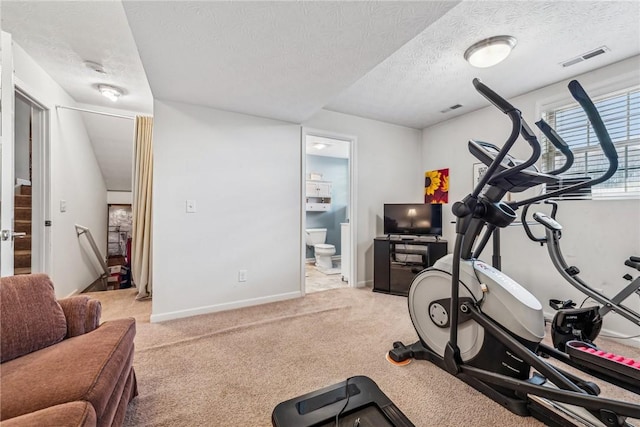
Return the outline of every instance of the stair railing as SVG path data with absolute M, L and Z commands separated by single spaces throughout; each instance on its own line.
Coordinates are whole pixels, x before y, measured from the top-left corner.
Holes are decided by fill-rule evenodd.
M 89 243 L 103 270 L 103 274 L 99 278 L 103 283 L 105 289 L 107 289 L 108 283 L 108 279 L 110 275 L 109 269 L 106 262 L 102 257 L 94 239 L 89 228 L 76 224 L 75 225 L 76 232 L 78 237 L 85 234 Z

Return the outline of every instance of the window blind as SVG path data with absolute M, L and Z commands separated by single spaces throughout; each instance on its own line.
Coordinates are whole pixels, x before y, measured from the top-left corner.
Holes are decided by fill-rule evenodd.
M 640 87 L 635 87 L 630 89 L 601 97 L 594 102 L 610 135 L 618 154 L 619 165 L 615 174 L 607 181 L 591 188 L 561 196 L 562 199 L 607 199 L 636 198 L 640 197 Z M 570 185 L 581 180 L 586 176 L 593 178 L 600 176 L 608 169 L 608 161 L 601 149 L 597 138 L 583 110 L 578 104 L 573 104 L 543 113 L 543 118 L 564 139 L 574 154 L 574 162 L 571 168 L 560 176 L 560 184 L 547 186 L 547 192 Z M 564 164 L 565 158 L 544 135 L 543 138 L 542 170 L 547 172 L 558 168 Z

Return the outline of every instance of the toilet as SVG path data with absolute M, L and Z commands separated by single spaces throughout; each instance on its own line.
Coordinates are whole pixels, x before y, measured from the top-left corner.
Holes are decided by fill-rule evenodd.
M 327 228 L 316 228 L 314 229 L 306 229 L 305 237 L 306 245 L 314 248 L 315 264 L 318 269 L 325 270 L 333 268 L 331 256 L 335 254 L 336 250 L 334 245 L 324 243 L 326 238 Z

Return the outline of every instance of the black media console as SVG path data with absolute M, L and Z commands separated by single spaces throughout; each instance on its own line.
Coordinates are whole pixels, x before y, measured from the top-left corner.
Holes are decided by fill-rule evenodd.
M 427 240 L 423 238 L 405 239 L 384 237 L 376 237 L 374 241 L 374 282 L 373 291 L 399 295 L 407 296 L 413 278 L 424 269 L 430 267 L 440 258 L 447 254 L 448 247 L 446 240 Z

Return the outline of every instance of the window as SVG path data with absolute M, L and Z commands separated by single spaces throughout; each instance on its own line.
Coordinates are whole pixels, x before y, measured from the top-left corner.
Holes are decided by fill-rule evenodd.
M 601 97 L 594 102 L 617 150 L 619 164 L 616 173 L 607 181 L 579 194 L 568 194 L 562 198 L 582 199 L 633 198 L 640 197 L 640 86 L 634 88 Z M 597 138 L 583 110 L 578 104 L 574 104 L 542 113 L 544 120 L 564 139 L 574 154 L 574 162 L 571 168 L 560 176 L 564 180 L 560 186 L 570 185 L 586 175 L 595 178 L 601 176 L 607 169 L 609 164 L 601 149 Z M 551 171 L 560 167 L 564 164 L 565 159 L 561 152 L 555 148 L 547 138 L 543 136 L 543 146 L 542 167 L 543 171 Z M 548 186 L 547 193 L 557 188 Z

